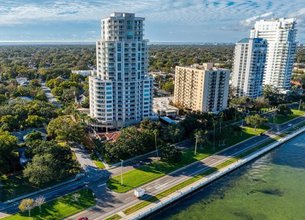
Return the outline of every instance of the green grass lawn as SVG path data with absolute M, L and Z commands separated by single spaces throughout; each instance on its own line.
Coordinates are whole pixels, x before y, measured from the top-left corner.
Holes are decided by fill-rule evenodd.
M 114 215 L 109 217 L 104 220 L 118 220 L 123 218 L 119 215 L 117 214 L 116 214 Z
M 280 124 L 281 124 L 288 121 L 301 116 L 305 114 L 305 111 L 304 110 L 300 110 L 292 109 L 293 114 L 286 116 L 281 115 L 277 115 L 273 118 L 272 116 L 269 120 L 271 123 Z
M 214 153 L 223 149 L 227 147 L 235 144 L 266 131 L 268 127 L 257 128 L 256 130 L 253 128 L 247 127 L 243 127 L 242 131 L 237 133 L 231 132 L 229 128 L 223 129 L 222 132 L 227 134 L 223 145 L 215 144 L 215 149 L 213 143 L 209 143 L 202 148 L 198 148 L 197 154 L 195 157 L 193 149 L 188 149 L 184 151 L 183 150 L 182 159 L 180 162 L 175 164 L 162 161 L 156 161 L 151 164 L 142 166 L 136 169 L 123 173 L 123 183 L 121 186 L 121 177 L 120 175 L 110 178 L 107 183 L 108 188 L 116 192 L 123 193 L 138 187 L 161 177 L 167 174 L 187 165 L 196 161 L 201 160 L 209 156 Z
M 81 195 L 77 202 L 72 200 L 72 193 L 47 203 L 42 206 L 41 214 L 38 207 L 31 211 L 31 217 L 28 216 L 28 212 L 20 213 L 10 216 L 3 218 L 3 220 L 45 220 L 62 219 L 69 216 L 73 215 L 95 205 L 96 204 L 95 199 L 93 195 L 91 190 L 85 189 L 75 192 Z

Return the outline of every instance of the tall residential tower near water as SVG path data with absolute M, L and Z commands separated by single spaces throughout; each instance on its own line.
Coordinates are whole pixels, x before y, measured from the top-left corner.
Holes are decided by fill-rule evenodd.
M 290 83 L 293 65 L 294 60 L 296 51 L 296 30 L 295 28 L 296 24 L 296 20 L 293 18 L 285 19 L 287 18 L 278 18 L 280 19 L 262 20 L 256 22 L 254 27 L 251 31 L 250 38 L 262 38 L 266 40 L 268 45 L 267 53 L 266 58 L 266 64 L 263 82 L 264 85 L 271 85 L 282 90 L 286 90 L 290 88 Z
M 96 119 L 96 125 L 104 129 L 111 129 L 118 128 L 137 123 L 146 118 L 150 117 L 152 113 L 153 80 L 148 74 L 148 57 L 147 40 L 143 40 L 144 23 L 144 18 L 137 17 L 131 13 L 112 13 L 108 18 L 102 19 L 102 35 L 101 40 L 97 41 L 96 47 L 97 69 L 96 73 L 89 77 L 90 113 L 91 117 Z
M 253 98 L 256 98 L 262 95 L 262 88 L 265 65 L 266 58 L 267 44 L 266 40 L 259 38 L 245 38 L 236 43 L 235 49 L 232 79 L 232 85 L 236 90 L 235 94 L 238 96 L 245 96 Z

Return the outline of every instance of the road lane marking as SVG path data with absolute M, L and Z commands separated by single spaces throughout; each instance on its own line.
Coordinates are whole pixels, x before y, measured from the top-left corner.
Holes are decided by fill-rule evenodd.
M 101 187 L 106 185 L 106 183 L 98 185 L 98 187 Z

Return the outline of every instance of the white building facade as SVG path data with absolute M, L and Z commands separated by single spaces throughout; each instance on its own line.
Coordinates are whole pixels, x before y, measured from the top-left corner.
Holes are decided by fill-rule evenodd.
M 89 77 L 90 113 L 90 117 L 97 119 L 97 126 L 108 129 L 119 128 L 134 124 L 139 122 L 145 118 L 151 117 L 152 113 L 153 83 L 152 79 L 148 74 L 148 57 L 147 40 L 143 40 L 144 22 L 144 18 L 136 17 L 131 13 L 114 13 L 109 17 L 102 20 L 102 36 L 101 40 L 97 41 L 96 47 L 97 57 L 97 70 L 95 74 Z
M 263 82 L 264 85 L 271 85 L 278 88 L 282 90 L 286 90 L 290 88 L 290 83 L 293 65 L 294 60 L 296 51 L 296 20 L 293 18 L 285 19 L 287 18 L 278 18 L 280 19 L 263 20 L 257 21 L 254 27 L 251 31 L 250 38 L 262 38 L 267 40 L 268 47 L 267 51 L 265 72 Z
M 217 113 L 227 108 L 228 102 L 229 82 L 230 74 L 230 70 L 213 67 L 213 64 L 209 63 L 205 63 L 201 65 L 195 65 L 187 67 L 176 66 L 175 75 L 174 103 L 180 107 L 197 111 Z
M 259 38 L 245 38 L 236 43 L 234 55 L 234 59 L 232 79 L 232 85 L 236 92 L 235 94 L 238 96 L 246 96 L 252 98 L 256 98 L 262 95 L 263 78 L 264 74 L 266 58 L 267 48 L 267 43 L 265 39 Z

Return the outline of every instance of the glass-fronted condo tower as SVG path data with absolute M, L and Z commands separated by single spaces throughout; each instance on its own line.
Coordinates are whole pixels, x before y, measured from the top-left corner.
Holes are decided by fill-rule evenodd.
M 285 90 L 290 88 L 290 83 L 295 55 L 296 51 L 296 20 L 293 18 L 278 18 L 280 19 L 263 20 L 257 21 L 254 27 L 251 31 L 250 38 L 262 38 L 266 40 L 268 46 L 267 50 L 265 72 L 263 82 L 264 85 L 270 85 L 280 89 Z
M 153 83 L 152 79 L 148 74 L 148 57 L 147 40 L 143 40 L 144 23 L 144 18 L 136 17 L 131 13 L 114 13 L 109 17 L 102 20 L 102 35 L 101 40 L 97 41 L 96 48 L 97 70 L 95 74 L 89 77 L 90 114 L 91 117 L 96 119 L 96 126 L 103 128 L 109 129 L 119 128 L 140 122 L 142 119 L 152 116 L 152 105 Z
M 263 79 L 265 67 L 267 47 L 267 41 L 261 38 L 245 38 L 236 43 L 235 47 L 234 60 L 232 78 L 232 85 L 236 90 L 235 94 L 238 96 L 246 96 L 252 98 L 256 98 L 262 95 L 263 88 Z

